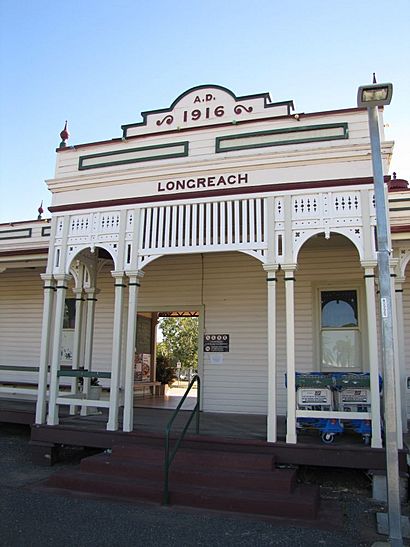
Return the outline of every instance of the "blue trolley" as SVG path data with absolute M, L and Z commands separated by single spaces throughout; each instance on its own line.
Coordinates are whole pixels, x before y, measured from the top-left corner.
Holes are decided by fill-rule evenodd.
M 334 410 L 334 399 L 333 395 L 335 382 L 333 376 L 329 374 L 311 372 L 309 373 L 296 373 L 295 384 L 296 382 L 296 394 L 297 408 L 305 410 L 328 411 Z M 339 419 L 333 418 L 312 418 L 298 418 L 297 425 L 297 429 L 317 429 L 320 433 L 322 442 L 329 444 L 333 442 L 336 434 L 342 433 L 344 429 L 343 424 Z
M 370 412 L 371 408 L 370 373 L 334 373 L 335 381 L 335 398 L 337 410 L 347 412 Z M 371 437 L 371 420 L 367 419 L 353 419 L 346 422 L 347 427 L 361 435 L 365 444 L 369 444 Z

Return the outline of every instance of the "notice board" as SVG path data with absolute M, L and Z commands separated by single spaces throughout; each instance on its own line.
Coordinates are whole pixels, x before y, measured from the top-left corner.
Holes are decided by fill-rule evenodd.
M 204 334 L 204 352 L 229 352 L 229 334 Z

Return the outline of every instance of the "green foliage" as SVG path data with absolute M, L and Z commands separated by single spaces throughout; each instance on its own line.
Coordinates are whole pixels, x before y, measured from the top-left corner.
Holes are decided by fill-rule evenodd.
M 163 341 L 158 344 L 157 351 L 168 358 L 174 366 L 179 362 L 181 363 L 181 369 L 187 369 L 192 368 L 197 371 L 198 361 L 198 319 L 193 317 L 168 317 L 160 319 L 160 327 L 163 337 Z
M 161 348 L 157 347 L 156 366 L 156 380 L 162 384 L 166 384 L 171 385 L 177 377 L 175 373 L 175 368 L 172 364 L 171 359 L 166 355 L 162 353 Z

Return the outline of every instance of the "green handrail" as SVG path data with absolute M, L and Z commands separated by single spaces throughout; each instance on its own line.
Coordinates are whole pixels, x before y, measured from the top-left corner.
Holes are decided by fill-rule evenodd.
M 180 402 L 174 412 L 165 429 L 165 447 L 164 470 L 164 480 L 163 505 L 168 505 L 169 501 L 169 468 L 186 433 L 193 419 L 194 415 L 196 415 L 196 434 L 199 434 L 200 404 L 200 377 L 195 374 L 191 380 Z M 195 407 L 191 412 L 190 416 L 175 445 L 174 449 L 170 453 L 169 439 L 172 426 L 175 419 L 195 382 L 197 382 L 197 401 Z
M 90 378 L 107 379 L 111 379 L 111 372 L 95 371 L 91 371 L 83 369 L 70 369 L 68 370 L 60 370 L 56 373 L 58 377 L 65 377 L 86 378 Z

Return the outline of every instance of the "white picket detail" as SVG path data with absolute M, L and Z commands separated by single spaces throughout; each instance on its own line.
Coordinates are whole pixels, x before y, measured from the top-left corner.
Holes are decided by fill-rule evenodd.
M 266 216 L 264 210 L 266 201 L 262 198 L 250 199 L 206 202 L 147 207 L 142 209 L 142 229 L 140 241 L 141 245 L 139 252 L 141 256 L 154 255 L 166 253 L 176 253 L 184 251 L 203 251 L 217 249 L 248 249 L 252 251 L 260 251 L 266 248 L 264 236 Z
M 298 254 L 302 246 L 315 234 L 324 233 L 326 239 L 336 232 L 350 239 L 358 249 L 360 256 L 364 255 L 362 208 L 362 192 L 356 189 L 298 192 L 291 195 L 274 195 L 273 219 L 267 217 L 267 197 L 259 195 L 248 197 L 191 201 L 177 204 L 168 202 L 163 204 L 142 205 L 128 211 L 125 220 L 125 246 L 132 240 L 134 229 L 140 229 L 138 254 L 140 267 L 161 255 L 168 254 L 222 251 L 243 251 L 263 261 L 266 257 L 268 226 L 274 224 L 275 260 L 280 265 L 286 260 L 296 263 Z M 119 210 L 69 214 L 67 219 L 59 216 L 55 241 L 56 267 L 58 267 L 64 225 L 67 229 L 67 264 L 71 262 L 78 252 L 88 247 L 92 249 L 101 245 L 115 258 L 119 255 L 121 214 Z M 374 194 L 369 188 L 368 195 L 372 225 L 375 225 Z M 129 267 L 132 248 L 124 247 L 125 265 Z M 285 218 L 286 203 L 288 202 L 290 214 Z M 138 227 L 134 219 L 138 208 Z

